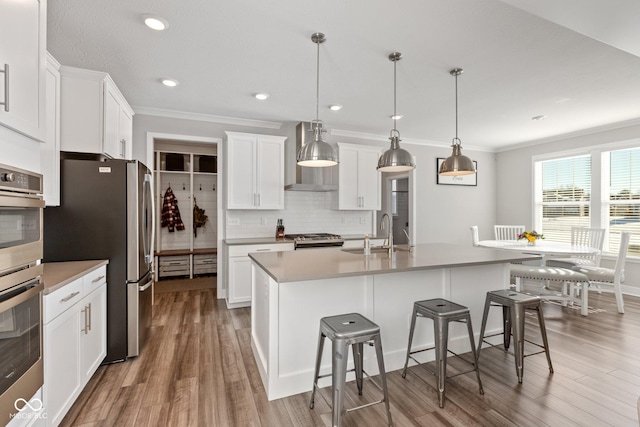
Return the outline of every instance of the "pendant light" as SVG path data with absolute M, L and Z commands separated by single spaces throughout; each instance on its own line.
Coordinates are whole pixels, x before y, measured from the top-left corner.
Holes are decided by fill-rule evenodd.
M 463 69 L 457 68 L 450 71 L 450 74 L 455 77 L 455 137 L 452 141 L 452 155 L 446 159 L 441 165 L 439 172 L 440 175 L 447 176 L 457 176 L 473 174 L 476 172 L 473 161 L 469 158 L 461 154 L 461 141 L 458 137 L 458 92 L 457 79 L 459 75 L 463 73 Z
M 316 93 L 317 97 L 316 108 L 316 119 L 311 124 L 311 129 L 313 132 L 313 137 L 311 141 L 302 146 L 297 155 L 297 164 L 301 166 L 310 167 L 322 167 L 333 166 L 338 163 L 336 152 L 329 144 L 322 139 L 322 133 L 327 131 L 323 128 L 323 124 L 319 119 L 319 66 L 320 44 L 327 40 L 324 33 L 313 33 L 311 39 L 317 46 L 317 76 Z
M 393 52 L 388 57 L 394 64 L 394 110 L 393 117 L 394 126 L 390 133 L 390 148 L 381 155 L 378 162 L 377 170 L 381 172 L 401 172 L 411 170 L 415 168 L 411 154 L 399 146 L 400 138 L 400 134 L 396 127 L 398 116 L 396 110 L 396 64 L 401 58 L 401 53 L 397 52 Z

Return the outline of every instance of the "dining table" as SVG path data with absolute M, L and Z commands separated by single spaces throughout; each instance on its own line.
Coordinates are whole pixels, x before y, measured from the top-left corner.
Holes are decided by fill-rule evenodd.
M 527 241 L 513 240 L 480 240 L 476 245 L 481 247 L 506 250 L 529 254 L 536 254 L 541 256 L 541 266 L 549 259 L 559 257 L 582 256 L 589 256 L 599 254 L 599 249 L 581 245 L 576 245 L 564 242 L 558 242 L 549 240 L 537 239 L 533 245 Z

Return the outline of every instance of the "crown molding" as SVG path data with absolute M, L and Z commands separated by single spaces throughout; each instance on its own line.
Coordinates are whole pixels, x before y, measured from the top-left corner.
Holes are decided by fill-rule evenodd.
M 160 117 L 172 118 L 199 121 L 258 128 L 273 129 L 280 129 L 283 123 L 277 122 L 256 120 L 214 115 L 187 112 L 154 108 L 141 106 L 134 106 L 133 109 L 136 114 L 146 115 Z
M 336 129 L 332 129 L 329 131 L 332 136 L 371 140 L 374 141 L 382 141 L 386 142 L 390 140 L 388 135 L 371 134 L 367 133 Z M 449 148 L 452 144 L 449 142 L 443 142 L 432 140 L 428 140 L 404 138 L 400 137 L 400 141 L 404 144 L 416 145 L 443 148 Z M 464 144 L 462 148 L 469 150 L 483 152 L 494 152 L 497 150 L 490 148 Z

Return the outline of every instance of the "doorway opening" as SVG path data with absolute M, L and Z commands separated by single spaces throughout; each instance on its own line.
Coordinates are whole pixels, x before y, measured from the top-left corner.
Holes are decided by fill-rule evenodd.
M 377 214 L 378 218 L 382 218 L 382 215 L 387 214 L 392 218 L 393 228 L 394 244 L 416 244 L 415 236 L 416 230 L 414 218 L 415 218 L 414 188 L 415 170 L 409 172 L 392 174 L 386 172 L 383 177 L 382 194 L 382 209 Z
M 164 282 L 168 279 L 192 279 L 205 280 L 209 287 L 216 287 L 218 268 L 218 258 L 219 234 L 222 202 L 219 189 L 218 174 L 222 162 L 218 150 L 222 140 L 218 138 L 208 138 L 180 135 L 147 133 L 149 151 L 148 162 L 154 168 L 153 192 L 155 202 L 154 265 L 156 279 Z M 174 211 L 174 203 L 179 207 L 179 227 L 173 214 L 171 222 L 167 223 L 167 215 L 162 215 L 167 205 L 172 207 L 168 210 Z

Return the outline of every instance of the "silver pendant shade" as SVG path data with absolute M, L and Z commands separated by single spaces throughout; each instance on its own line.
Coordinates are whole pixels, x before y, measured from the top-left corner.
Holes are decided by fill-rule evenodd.
M 316 93 L 317 97 L 316 108 L 316 120 L 312 121 L 311 129 L 313 132 L 313 137 L 311 141 L 301 147 L 297 154 L 297 164 L 306 167 L 324 167 L 337 165 L 338 161 L 335 150 L 326 142 L 322 138 L 322 134 L 327 131 L 323 128 L 323 124 L 319 119 L 319 60 L 320 44 L 327 40 L 325 35 L 319 32 L 312 34 L 311 39 L 317 46 L 317 70 Z
M 447 176 L 457 176 L 474 174 L 476 171 L 473 161 L 468 157 L 461 154 L 461 141 L 458 137 L 458 100 L 457 79 L 459 75 L 463 73 L 463 69 L 457 68 L 450 71 L 450 74 L 455 77 L 455 113 L 455 137 L 452 141 L 452 153 L 441 165 L 439 172 L 440 175 Z
M 394 128 L 391 130 L 389 139 L 391 140 L 390 148 L 381 155 L 378 162 L 377 170 L 381 172 L 400 172 L 412 170 L 415 168 L 411 154 L 399 146 L 400 138 L 400 134 L 397 129 L 396 96 L 396 64 L 401 58 L 401 53 L 394 52 L 389 55 L 389 60 L 394 63 L 394 115 L 393 113 Z

